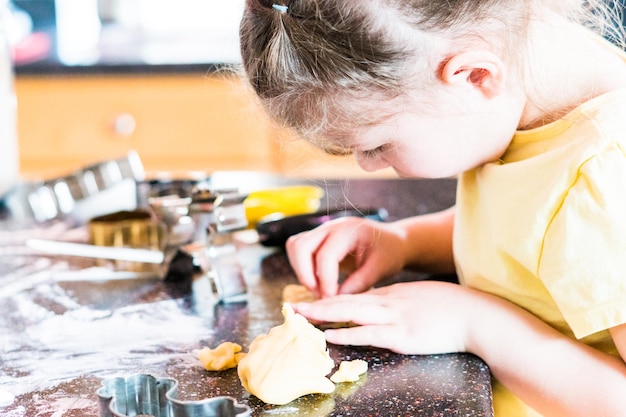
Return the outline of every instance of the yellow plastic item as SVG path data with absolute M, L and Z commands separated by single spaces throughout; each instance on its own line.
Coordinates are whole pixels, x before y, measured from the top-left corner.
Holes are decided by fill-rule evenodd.
M 297 185 L 291 186 L 278 187 L 273 189 L 260 190 L 251 192 L 244 202 L 244 206 L 246 211 L 246 216 L 250 227 L 254 227 L 259 220 L 264 217 L 270 215 L 279 214 L 287 216 L 312 213 L 318 210 L 321 203 L 321 199 L 324 195 L 324 190 L 318 186 L 308 185 Z

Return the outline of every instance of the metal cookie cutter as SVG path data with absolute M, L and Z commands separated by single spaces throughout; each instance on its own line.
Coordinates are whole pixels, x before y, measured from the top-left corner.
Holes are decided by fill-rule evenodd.
M 178 382 L 171 378 L 159 378 L 146 374 L 138 374 L 127 377 L 120 377 L 103 380 L 102 386 L 97 392 L 99 400 L 100 417 L 124 417 L 139 416 L 146 417 L 150 416 L 157 417 L 247 417 L 251 416 L 251 410 L 247 405 L 241 404 L 231 397 L 222 396 L 195 401 L 182 401 L 176 399 L 177 395 Z
M 115 210 L 132 209 L 137 206 L 137 181 L 143 181 L 145 175 L 141 160 L 136 152 L 130 151 L 126 156 L 118 159 L 104 161 L 84 167 L 68 175 L 48 180 L 21 183 L 3 198 L 7 213 L 0 213 L 0 217 L 5 216 L 16 221 L 42 223 L 58 219 L 69 220 L 78 224 L 85 223 L 89 218 Z

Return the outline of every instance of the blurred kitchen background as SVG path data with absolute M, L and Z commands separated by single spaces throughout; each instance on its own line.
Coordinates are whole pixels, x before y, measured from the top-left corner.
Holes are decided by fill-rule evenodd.
M 11 45 L 17 103 L 17 148 L 20 176 L 26 179 L 48 179 L 99 161 L 118 158 L 133 150 L 137 152 L 147 172 L 174 172 L 232 170 L 262 171 L 304 178 L 370 176 L 393 176 L 390 170 L 373 174 L 362 173 L 351 158 L 329 157 L 269 123 L 237 71 L 239 61 L 238 30 L 244 0 L 0 0 L 0 7 L 7 6 L 11 14 L 1 20 L 1 24 Z M 0 132 L 0 146 L 3 150 L 5 171 L 11 152 L 7 133 Z
M 237 30 L 243 7 L 243 0 L 217 1 L 213 0 L 11 0 L 13 13 L 22 28 L 17 36 L 23 37 L 33 35 L 23 45 L 31 49 L 18 56 L 18 64 L 31 71 L 36 67 L 42 67 L 37 62 L 49 65 L 76 66 L 105 65 L 121 66 L 142 65 L 178 65 L 239 62 Z
M 257 106 L 254 97 L 237 74 L 239 61 L 238 28 L 244 0 L 9 0 L 10 17 L 2 23 L 12 48 L 17 102 L 17 138 L 20 176 L 27 180 L 54 178 L 83 166 L 125 155 L 132 150 L 137 151 L 147 173 L 232 170 L 260 171 L 306 178 L 365 176 L 350 158 L 329 157 L 272 125 Z M 375 175 L 390 176 L 389 172 Z

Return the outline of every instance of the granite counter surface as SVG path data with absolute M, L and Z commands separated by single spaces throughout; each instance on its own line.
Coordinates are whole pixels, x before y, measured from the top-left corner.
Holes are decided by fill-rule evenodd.
M 0 231 L 0 351 L 0 393 L 7 405 L 0 407 L 0 415 L 8 417 L 98 416 L 97 390 L 104 379 L 141 373 L 178 379 L 180 386 L 180 400 L 194 400 L 226 394 L 251 407 L 255 416 L 492 416 L 490 373 L 484 362 L 471 354 L 453 354 L 420 356 L 396 354 L 382 349 L 328 346 L 336 365 L 342 360 L 363 359 L 369 363 L 369 371 L 356 383 L 340 384 L 331 395 L 308 395 L 283 406 L 269 406 L 244 391 L 234 370 L 219 372 L 206 372 L 193 354 L 194 350 L 228 341 L 239 342 L 246 350 L 252 340 L 283 321 L 280 311 L 282 287 L 296 281 L 285 254 L 279 250 L 252 244 L 241 246 L 239 253 L 249 291 L 247 303 L 218 304 L 206 278 L 200 277 L 173 283 L 154 279 L 85 281 L 80 279 L 81 270 L 99 271 L 87 260 L 37 256 L 21 248 L 16 236 Z M 454 202 L 454 181 L 363 180 L 365 181 L 324 181 L 327 208 L 345 204 L 387 207 L 391 219 L 444 208 Z

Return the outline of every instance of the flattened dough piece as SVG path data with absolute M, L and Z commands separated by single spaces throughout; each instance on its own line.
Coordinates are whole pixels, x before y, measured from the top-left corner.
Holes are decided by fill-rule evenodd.
M 295 284 L 287 284 L 283 289 L 282 295 L 282 299 L 283 303 L 293 304 L 301 302 L 312 302 L 318 299 L 314 294 L 303 285 Z
M 326 347 L 324 333 L 308 322 L 304 316 L 295 313 L 289 304 L 284 304 L 282 311 L 285 320 L 283 324 L 270 329 L 268 334 L 258 336 L 251 344 L 247 355 L 238 364 L 238 374 L 244 388 L 249 392 L 268 404 L 283 405 L 305 395 L 315 393 L 332 393 L 336 386 L 326 377 L 333 369 L 334 363 Z
M 197 352 L 197 356 L 200 361 L 206 370 L 213 371 L 220 371 L 236 367 L 241 359 L 247 354 L 241 353 L 242 347 L 238 344 L 230 342 L 224 342 L 214 349 L 204 348 Z
M 332 375 L 330 379 L 336 383 L 349 382 L 354 382 L 358 381 L 361 375 L 367 372 L 368 367 L 368 363 L 366 361 L 359 359 L 349 361 L 341 361 L 338 370 Z
M 302 285 L 296 284 L 288 284 L 283 288 L 282 297 L 283 303 L 295 304 L 302 302 L 313 302 L 318 299 L 312 292 Z M 315 326 L 321 329 L 332 329 L 349 327 L 353 327 L 355 325 L 350 322 L 334 322 L 332 323 L 316 323 Z

